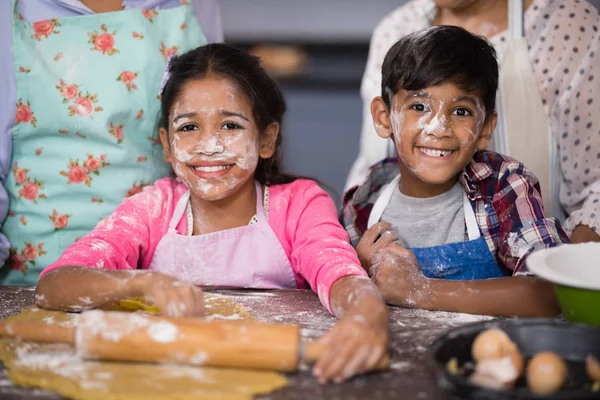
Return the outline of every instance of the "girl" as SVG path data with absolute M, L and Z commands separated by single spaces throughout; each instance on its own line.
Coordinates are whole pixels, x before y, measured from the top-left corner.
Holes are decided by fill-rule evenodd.
M 173 52 L 182 53 L 208 43 L 224 41 L 218 0 L 0 0 L 0 87 L 3 94 L 0 99 L 0 281 L 6 285 L 35 285 L 42 270 L 56 260 L 75 239 L 90 231 L 99 220 L 109 215 L 122 201 L 127 192 L 137 190 L 139 182 L 151 182 L 169 175 L 168 165 L 148 169 L 143 161 L 153 150 L 153 143 L 146 138 L 155 125 L 153 116 L 159 113 L 160 103 L 153 94 L 159 90 L 158 76 L 163 73 L 167 56 Z M 102 198 L 90 207 L 90 198 Z
M 388 313 L 382 298 L 375 286 L 366 277 L 342 227 L 338 223 L 334 204 L 326 193 L 313 181 L 292 178 L 279 172 L 278 155 L 281 145 L 280 127 L 286 104 L 278 86 L 261 67 L 257 58 L 226 45 L 213 44 L 198 48 L 174 59 L 169 68 L 169 76 L 163 91 L 159 130 L 165 161 L 171 164 L 178 179 L 164 178 L 125 201 L 89 234 L 70 246 L 56 262 L 44 270 L 36 290 L 36 304 L 41 307 L 69 311 L 91 308 L 127 297 L 142 295 L 152 300 L 170 316 L 197 316 L 202 314 L 202 291 L 194 285 L 230 286 L 262 288 L 305 288 L 305 281 L 317 292 L 323 304 L 342 320 L 321 340 L 329 345 L 312 370 L 321 382 L 340 381 L 376 365 L 386 349 Z

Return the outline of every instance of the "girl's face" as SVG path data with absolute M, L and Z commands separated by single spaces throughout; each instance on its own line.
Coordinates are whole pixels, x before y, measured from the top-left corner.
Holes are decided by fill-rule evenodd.
M 187 82 L 175 99 L 170 112 L 168 123 L 168 130 L 160 129 L 165 161 L 171 163 L 176 174 L 190 189 L 193 194 L 205 200 L 214 201 L 227 198 L 239 190 L 244 184 L 253 179 L 259 157 L 269 158 L 273 153 L 275 140 L 279 129 L 277 123 L 275 132 L 272 124 L 268 127 L 263 139 L 254 120 L 251 104 L 246 95 L 230 80 L 216 75 L 210 75 L 204 78 Z

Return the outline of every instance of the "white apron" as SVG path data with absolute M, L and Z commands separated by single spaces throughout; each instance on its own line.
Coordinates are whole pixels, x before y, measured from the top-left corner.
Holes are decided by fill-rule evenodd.
M 560 170 L 557 144 L 549 128 L 547 113 L 542 101 L 537 83 L 529 60 L 528 47 L 524 34 L 523 19 L 523 0 L 509 0 L 508 22 L 509 36 L 506 41 L 499 44 L 496 48 L 500 66 L 499 87 L 497 98 L 498 122 L 492 141 L 492 150 L 509 156 L 521 162 L 538 177 L 541 188 L 544 207 L 547 215 L 563 219 L 565 215 L 559 205 L 559 190 Z

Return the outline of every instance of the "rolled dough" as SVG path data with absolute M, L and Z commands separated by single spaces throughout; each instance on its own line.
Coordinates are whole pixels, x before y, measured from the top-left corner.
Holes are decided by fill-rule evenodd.
M 262 371 L 184 366 L 169 364 L 152 364 L 85 361 L 76 356 L 74 349 L 67 345 L 59 344 L 39 344 L 3 339 L 0 343 L 0 359 L 8 370 L 9 377 L 19 386 L 40 388 L 56 392 L 66 397 L 84 400 L 115 400 L 170 399 L 247 400 L 258 394 L 265 394 L 287 385 L 285 377 L 279 373 Z M 205 305 L 208 319 L 253 319 L 244 307 L 218 295 L 205 294 Z M 34 306 L 23 310 L 20 314 L 6 319 L 13 322 L 34 321 L 63 326 L 73 326 L 77 324 L 78 314 L 43 310 Z M 111 310 L 160 312 L 142 299 L 130 299 L 125 308 L 114 305 L 103 307 Z

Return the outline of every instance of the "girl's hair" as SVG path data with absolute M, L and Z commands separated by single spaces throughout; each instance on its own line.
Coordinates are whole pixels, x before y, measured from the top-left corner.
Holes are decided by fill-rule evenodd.
M 280 164 L 282 141 L 281 129 L 283 116 L 286 110 L 286 105 L 281 91 L 278 85 L 266 72 L 262 67 L 258 58 L 234 47 L 223 44 L 208 44 L 171 59 L 168 69 L 168 79 L 161 94 L 161 107 L 158 126 L 168 131 L 169 114 L 174 102 L 187 82 L 204 78 L 210 74 L 214 74 L 228 79 L 244 92 L 250 101 L 254 118 L 261 136 L 269 124 L 277 122 L 280 127 L 273 156 L 267 159 L 260 158 L 255 173 L 255 179 L 261 183 L 269 185 L 289 183 L 299 178 L 280 172 Z

